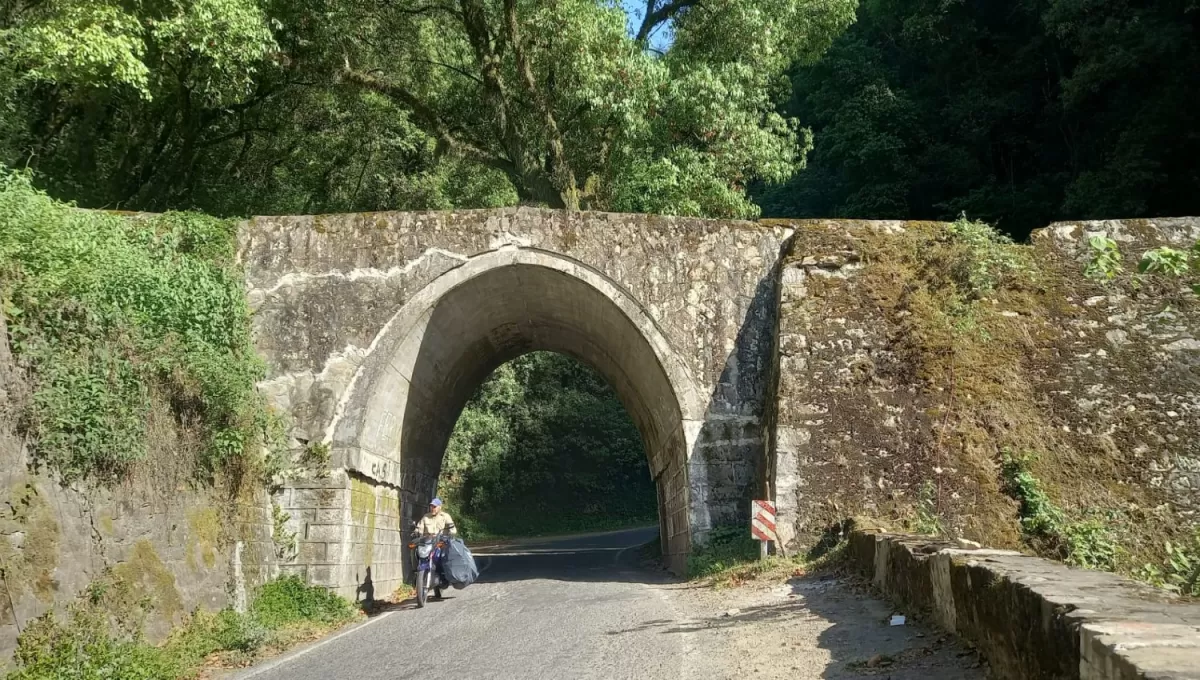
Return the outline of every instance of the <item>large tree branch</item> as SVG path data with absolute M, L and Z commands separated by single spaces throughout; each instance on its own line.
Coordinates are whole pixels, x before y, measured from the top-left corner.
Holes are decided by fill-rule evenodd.
M 441 118 L 434 110 L 413 93 L 401 86 L 370 74 L 353 70 L 347 57 L 341 76 L 343 80 L 390 98 L 408 108 L 414 115 L 416 123 L 427 133 L 436 139 L 439 145 L 449 149 L 462 156 L 506 173 L 511 177 L 520 175 L 519 169 L 512 161 L 494 154 L 458 136 Z
M 647 0 L 646 13 L 635 39 L 640 43 L 646 43 L 651 33 L 659 26 L 672 18 L 682 10 L 699 4 L 700 0 L 672 0 L 661 6 L 657 6 L 657 0 Z
M 501 70 L 501 53 L 504 47 L 504 42 L 495 40 L 488 23 L 486 11 L 481 0 L 459 0 L 461 9 L 460 17 L 469 42 L 473 48 L 482 78 L 484 99 L 497 117 L 496 135 L 513 163 L 523 167 L 526 162 L 523 143 L 515 118 L 509 110 L 509 97 Z

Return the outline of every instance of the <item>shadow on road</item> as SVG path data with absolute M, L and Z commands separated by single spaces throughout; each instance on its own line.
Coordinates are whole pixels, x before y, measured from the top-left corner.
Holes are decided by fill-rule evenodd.
M 657 526 L 597 534 L 539 539 L 526 539 L 472 548 L 480 572 L 479 583 L 498 583 L 539 579 L 563 581 L 663 583 L 674 580 L 671 575 L 646 557 L 645 546 L 658 540 Z
M 893 608 L 875 597 L 866 586 L 855 579 L 828 573 L 803 577 L 789 582 L 784 600 L 711 614 L 705 617 L 685 620 L 651 620 L 626 629 L 609 631 L 607 635 L 636 637 L 654 633 L 667 635 L 688 634 L 711 638 L 711 644 L 733 644 L 744 637 L 750 637 L 766 648 L 803 647 L 815 639 L 817 648 L 827 652 L 828 660 L 820 678 L 840 680 L 868 677 L 886 677 L 892 680 L 984 680 L 983 661 L 953 636 L 928 629 L 910 618 L 901 626 L 888 625 Z M 789 654 L 778 654 L 779 663 L 784 663 Z

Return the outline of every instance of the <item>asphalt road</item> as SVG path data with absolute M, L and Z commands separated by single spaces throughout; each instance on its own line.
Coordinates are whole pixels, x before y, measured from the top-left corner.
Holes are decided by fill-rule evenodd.
M 647 680 L 684 677 L 685 636 L 649 635 L 635 644 L 615 633 L 677 619 L 668 595 L 655 587 L 666 582 L 664 576 L 638 567 L 637 548 L 656 537 L 656 527 L 578 537 L 525 541 L 473 550 L 482 576 L 467 589 L 450 591 L 443 601 L 430 601 L 424 609 L 396 608 L 347 633 L 269 663 L 240 677 L 258 680 L 326 680 L 337 678 L 360 680 L 524 678 L 629 679 Z
M 910 621 L 900 627 L 889 625 L 894 610 L 853 578 L 816 574 L 750 587 L 714 590 L 672 580 L 664 572 L 640 568 L 637 548 L 656 537 L 656 528 L 531 541 L 473 547 L 482 574 L 478 583 L 419 609 L 405 604 L 376 615 L 366 623 L 241 674 L 239 680 L 401 680 L 405 679 L 662 680 L 781 680 L 885 678 L 892 680 L 984 680 L 984 661 L 952 637 Z

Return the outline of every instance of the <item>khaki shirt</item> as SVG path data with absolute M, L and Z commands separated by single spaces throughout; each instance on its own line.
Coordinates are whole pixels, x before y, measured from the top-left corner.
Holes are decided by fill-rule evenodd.
M 445 531 L 451 534 L 457 533 L 454 523 L 450 515 L 446 511 L 442 510 L 436 515 L 428 513 L 423 516 L 418 522 L 414 531 L 419 535 L 433 535 Z

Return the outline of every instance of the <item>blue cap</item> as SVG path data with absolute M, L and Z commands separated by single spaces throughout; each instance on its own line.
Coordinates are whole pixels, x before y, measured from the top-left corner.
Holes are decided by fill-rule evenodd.
M 434 498 L 430 503 L 431 506 L 436 506 L 440 507 L 443 504 L 441 499 L 439 498 Z

